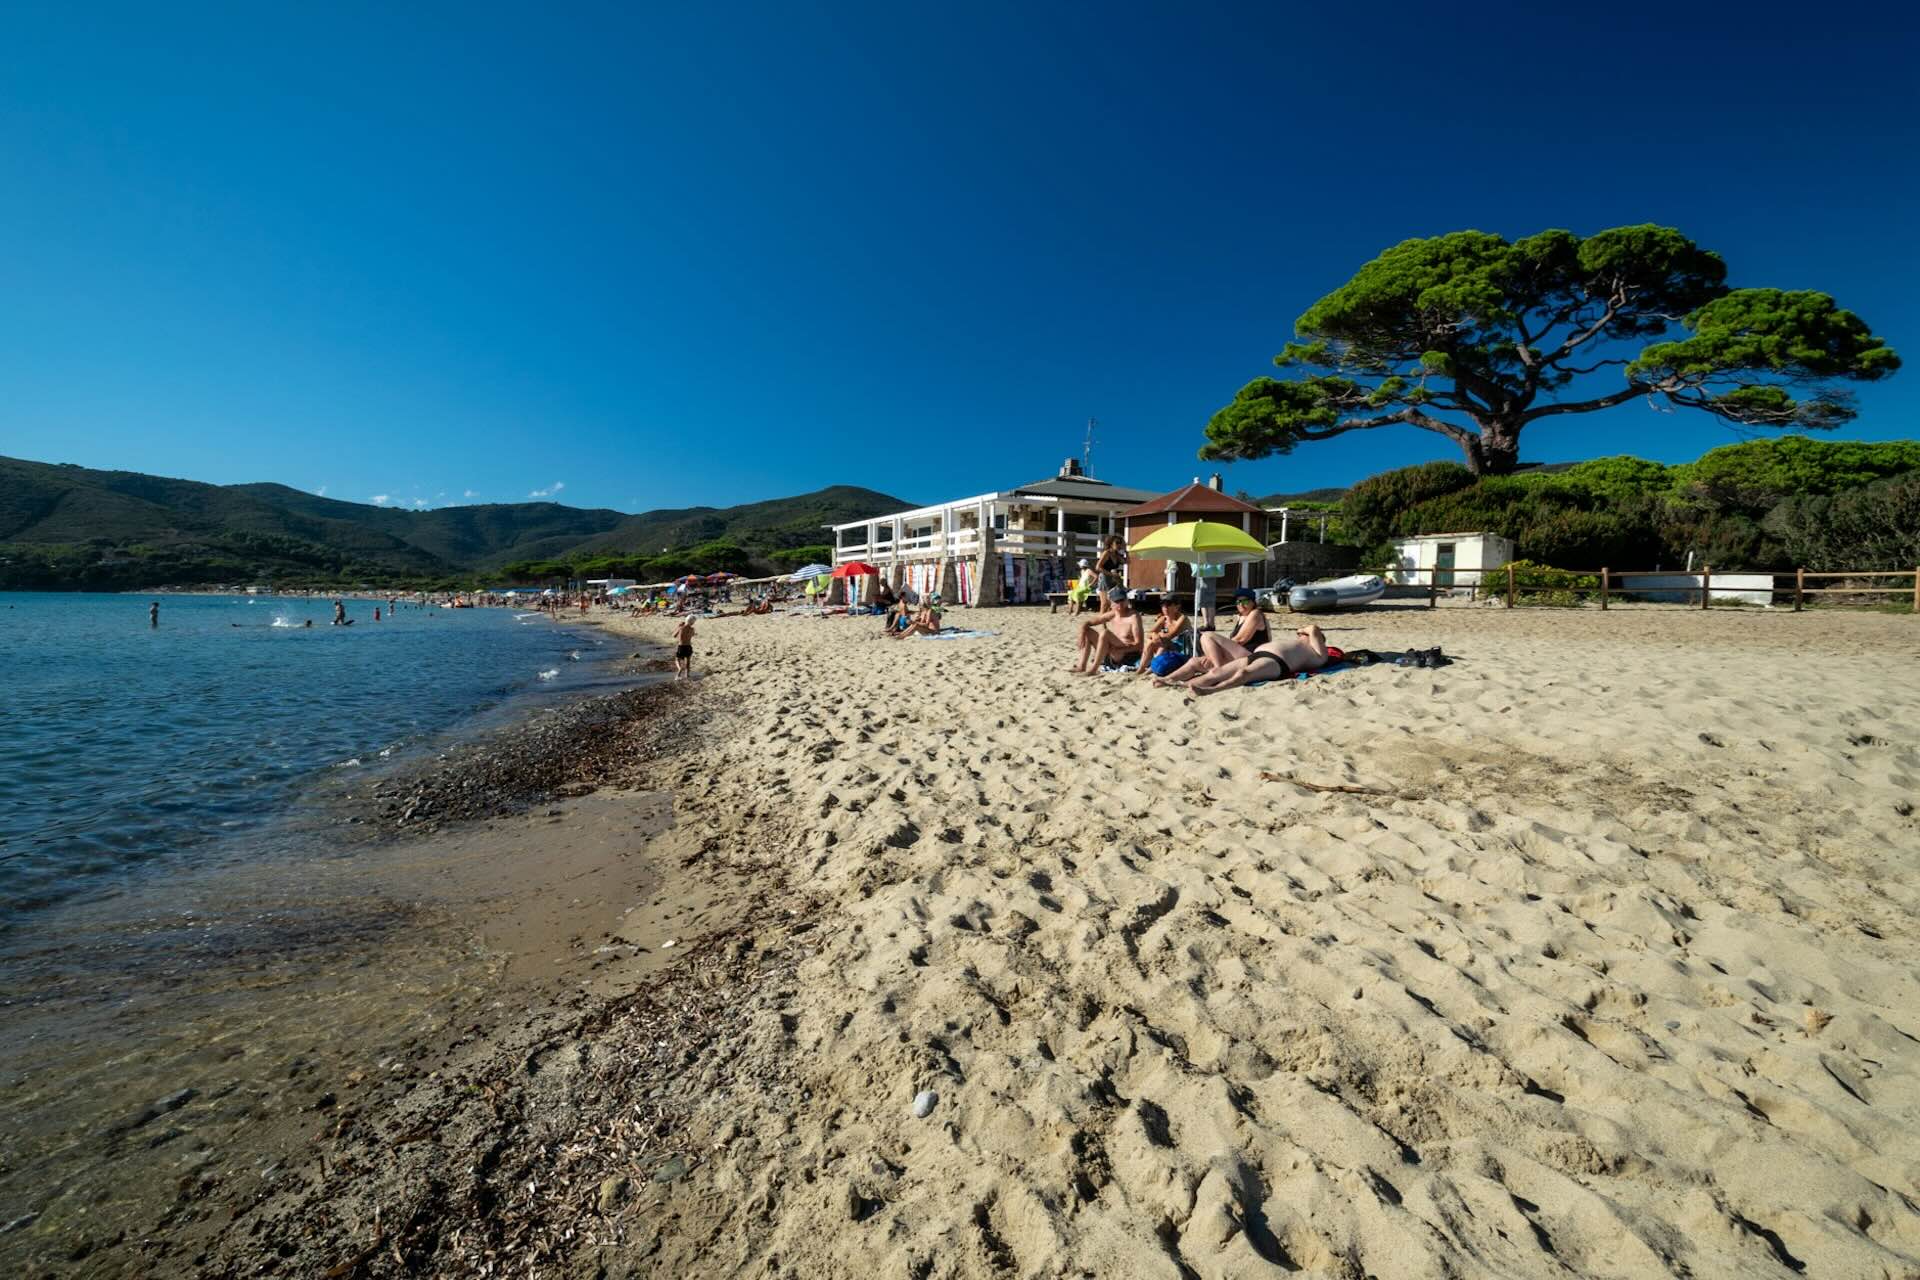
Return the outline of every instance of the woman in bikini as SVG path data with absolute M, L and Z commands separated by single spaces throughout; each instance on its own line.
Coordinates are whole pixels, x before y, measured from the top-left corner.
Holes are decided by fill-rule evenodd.
M 1212 671 L 1189 680 L 1186 687 L 1197 696 L 1251 683 L 1284 678 L 1326 666 L 1329 656 L 1324 634 L 1316 624 L 1310 624 L 1286 639 L 1273 638 L 1253 649 L 1246 658 L 1222 664 Z
M 1189 681 L 1231 662 L 1244 660 L 1270 638 L 1270 628 L 1265 613 L 1257 605 L 1251 591 L 1236 592 L 1235 603 L 1238 613 L 1238 620 L 1231 638 L 1212 632 L 1198 633 L 1199 644 L 1191 659 L 1178 669 L 1153 681 L 1155 687 Z

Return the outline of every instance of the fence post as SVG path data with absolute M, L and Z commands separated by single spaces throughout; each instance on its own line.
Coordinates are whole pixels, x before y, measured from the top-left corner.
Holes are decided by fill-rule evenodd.
M 1701 607 L 1704 610 L 1710 607 L 1711 565 L 1704 565 L 1702 586 Z
M 1515 575 L 1513 567 L 1510 562 L 1506 567 L 1507 584 L 1506 607 L 1510 609 L 1514 607 L 1515 597 Z
M 1913 611 L 1916 615 L 1920 615 L 1920 565 L 1915 568 L 1915 580 L 1913 604 Z
M 1429 609 L 1437 607 L 1437 571 L 1430 571 L 1429 598 Z M 1916 598 L 1920 600 L 1920 585 L 1916 585 Z
M 1600 572 L 1600 607 L 1604 612 L 1609 608 L 1608 585 L 1610 570 L 1604 566 Z
M 1805 572 L 1804 567 L 1798 567 L 1796 571 L 1796 578 L 1793 609 L 1797 612 L 1802 610 L 1802 603 L 1804 592 Z M 1920 583 L 1917 583 L 1917 589 L 1920 589 Z

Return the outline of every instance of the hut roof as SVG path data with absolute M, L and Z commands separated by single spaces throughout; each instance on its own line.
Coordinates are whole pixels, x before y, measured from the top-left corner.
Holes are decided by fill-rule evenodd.
M 1120 515 L 1126 518 L 1175 512 L 1224 513 L 1250 513 L 1264 515 L 1265 509 L 1231 496 L 1200 483 L 1196 482 L 1123 511 Z

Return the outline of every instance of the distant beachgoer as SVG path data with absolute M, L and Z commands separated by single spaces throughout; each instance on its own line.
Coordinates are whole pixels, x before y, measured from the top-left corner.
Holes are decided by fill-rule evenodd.
M 1076 660 L 1070 671 L 1075 674 L 1090 675 L 1097 673 L 1105 662 L 1125 663 L 1137 657 L 1142 645 L 1142 624 L 1124 589 L 1114 587 L 1107 590 L 1107 607 L 1080 627 Z
M 382 611 L 377 605 L 373 613 L 373 620 L 379 623 L 382 619 Z
M 676 641 L 675 660 L 676 680 L 690 679 L 696 617 L 687 614 L 675 628 L 674 636 Z
M 154 601 L 150 606 L 150 628 L 157 628 L 158 624 L 159 606 L 159 601 Z
M 1195 595 L 1195 610 L 1202 630 L 1210 632 L 1214 630 L 1217 607 L 1217 578 L 1203 571 L 1210 566 L 1196 566 L 1195 571 L 1196 590 Z
M 1106 539 L 1096 565 L 1096 586 L 1103 593 L 1124 585 L 1123 579 L 1126 555 L 1120 534 L 1110 534 Z
M 311 618 L 309 618 L 304 621 L 303 626 L 309 629 L 313 627 L 313 622 Z
M 1083 558 L 1078 561 L 1079 574 L 1067 590 L 1068 604 L 1068 616 L 1076 616 L 1087 609 L 1097 587 L 1096 576 L 1089 560 Z
M 331 624 L 338 626 L 347 624 L 346 612 L 343 601 L 337 599 L 334 603 L 334 616 Z
M 941 629 L 941 616 L 940 597 L 938 593 L 929 593 L 924 605 L 903 627 L 892 634 L 891 638 L 897 640 L 914 635 L 937 635 Z

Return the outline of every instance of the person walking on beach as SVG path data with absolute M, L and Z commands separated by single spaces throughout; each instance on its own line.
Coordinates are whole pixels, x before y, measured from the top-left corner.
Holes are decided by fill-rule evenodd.
M 676 627 L 674 635 L 676 641 L 675 660 L 676 681 L 690 678 L 695 622 L 695 617 L 690 614 L 682 618 Z
M 150 606 L 150 627 L 156 629 L 158 625 L 159 601 L 154 601 Z

